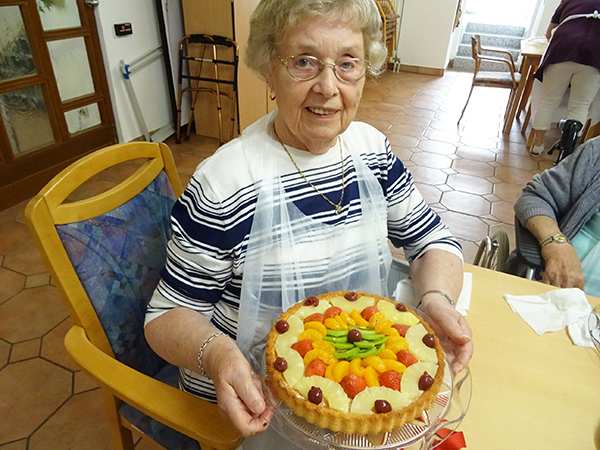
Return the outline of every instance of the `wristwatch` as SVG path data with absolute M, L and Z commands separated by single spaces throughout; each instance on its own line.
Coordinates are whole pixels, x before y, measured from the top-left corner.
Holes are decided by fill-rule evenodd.
M 551 243 L 570 243 L 569 239 L 564 235 L 562 233 L 558 233 L 556 234 L 551 236 L 545 239 L 545 240 L 541 242 L 540 247 L 543 248 L 547 245 Z

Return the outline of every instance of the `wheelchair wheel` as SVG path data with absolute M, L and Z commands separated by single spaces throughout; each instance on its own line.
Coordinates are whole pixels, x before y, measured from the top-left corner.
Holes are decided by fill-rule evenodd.
M 474 265 L 498 271 L 505 272 L 506 270 L 506 263 L 509 253 L 509 241 L 507 233 L 503 231 L 498 231 L 491 238 L 487 236 L 481 243 L 476 254 L 474 261 Z

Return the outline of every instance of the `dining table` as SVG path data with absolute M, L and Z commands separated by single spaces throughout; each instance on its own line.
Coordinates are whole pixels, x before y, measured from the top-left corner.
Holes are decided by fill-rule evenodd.
M 541 61 L 541 59 L 548 45 L 548 41 L 544 38 L 537 37 L 522 40 L 520 52 L 522 60 L 519 71 L 521 75 L 515 94 L 511 99 L 505 119 L 503 129 L 503 133 L 510 133 L 514 121 L 518 112 L 522 111 L 525 107 L 533 84 L 535 73 Z
M 457 429 L 463 433 L 467 449 L 490 450 L 516 449 L 521 450 L 585 450 L 600 449 L 600 353 L 594 348 L 574 345 L 566 330 L 538 335 L 520 315 L 512 310 L 503 296 L 539 295 L 557 287 L 476 266 L 465 264 L 465 272 L 472 273 L 472 290 L 467 319 L 472 329 L 475 351 L 469 366 L 472 390 L 466 415 Z M 587 296 L 592 308 L 600 303 L 600 298 Z

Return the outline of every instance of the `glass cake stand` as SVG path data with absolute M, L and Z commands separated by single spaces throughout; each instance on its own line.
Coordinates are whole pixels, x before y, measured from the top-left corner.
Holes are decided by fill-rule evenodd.
M 472 389 L 470 371 L 466 369 L 454 377 L 447 361 L 442 386 L 436 399 L 424 413 L 421 418 L 389 432 L 373 435 L 348 434 L 318 427 L 297 415 L 281 401 L 271 387 L 267 376 L 263 358 L 263 365 L 262 377 L 267 397 L 273 408 L 273 417 L 270 426 L 286 439 L 306 450 L 335 449 L 346 450 L 379 449 L 403 449 L 410 446 L 410 450 L 430 450 L 444 441 L 436 435 L 437 430 L 444 428 L 454 431 L 462 421 L 467 411 L 470 402 Z
M 600 352 L 600 305 L 597 305 L 591 312 L 588 319 L 588 327 L 591 338 L 597 350 Z

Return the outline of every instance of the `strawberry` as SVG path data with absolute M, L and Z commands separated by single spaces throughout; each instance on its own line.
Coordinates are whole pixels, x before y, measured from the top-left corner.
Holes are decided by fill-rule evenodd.
M 391 325 L 393 326 L 391 327 L 394 328 L 399 332 L 400 336 L 405 337 L 406 335 L 406 333 L 409 327 L 408 325 L 398 324 Z
M 381 386 L 384 386 L 397 391 L 400 391 L 401 381 L 401 376 L 398 372 L 391 370 L 383 372 L 379 376 L 379 382 Z
M 308 339 L 294 343 L 291 347 L 291 348 L 299 352 L 302 357 L 303 358 L 309 351 L 313 349 L 312 340 Z
M 325 317 L 320 313 L 315 313 L 306 317 L 303 322 L 306 323 L 315 321 L 316 322 L 324 323 L 324 321 Z
M 376 313 L 380 311 L 374 306 L 369 306 L 365 308 L 364 308 L 362 312 L 361 311 L 361 316 L 367 321 Z
M 364 379 L 353 374 L 349 374 L 342 379 L 340 383 L 346 394 L 352 399 L 359 393 L 363 391 L 367 387 L 367 383 Z
M 327 368 L 327 364 L 318 358 L 311 361 L 306 368 L 304 375 L 305 377 L 316 376 L 324 377 Z
M 327 318 L 333 318 L 338 315 L 341 314 L 342 310 L 342 309 L 336 306 L 332 306 L 325 311 L 324 317 Z
M 418 362 L 417 358 L 411 353 L 407 350 L 400 350 L 397 354 L 397 360 L 402 363 L 407 367 Z

